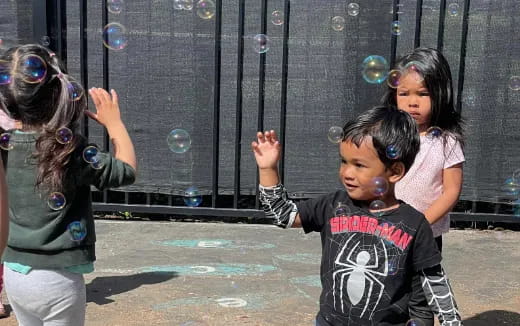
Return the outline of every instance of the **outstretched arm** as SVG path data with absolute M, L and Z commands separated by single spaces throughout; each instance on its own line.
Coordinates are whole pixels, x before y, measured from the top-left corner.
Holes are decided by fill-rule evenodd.
M 277 139 L 276 133 L 272 130 L 264 133 L 260 132 L 257 133 L 257 141 L 252 142 L 252 147 L 259 170 L 259 179 L 260 201 L 268 218 L 274 219 L 274 224 L 283 228 L 302 227 L 296 205 L 288 198 L 286 189 L 279 182 L 278 167 L 278 163 L 280 156 L 281 146 Z
M 439 320 L 442 326 L 458 326 L 462 325 L 461 319 L 451 286 L 450 285 L 447 276 L 441 266 L 440 264 L 435 266 L 421 271 L 421 276 L 422 286 L 430 307 Z
M 137 171 L 137 162 L 133 144 L 124 124 L 121 119 L 117 93 L 113 90 L 109 93 L 103 89 L 99 88 L 91 88 L 89 92 L 96 107 L 97 113 L 86 111 L 85 112 L 88 116 L 107 128 L 107 131 L 112 141 L 114 148 L 114 156 L 118 159 L 128 164 Z

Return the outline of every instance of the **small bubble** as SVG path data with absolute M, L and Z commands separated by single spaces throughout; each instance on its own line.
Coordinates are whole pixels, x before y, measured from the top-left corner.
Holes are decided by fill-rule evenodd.
M 401 25 L 400 21 L 393 21 L 391 24 L 391 31 L 392 35 L 396 35 L 397 36 L 401 35 Z
M 124 5 L 124 0 L 107 0 L 107 8 L 110 13 L 115 14 L 119 14 L 122 12 Z
M 360 7 L 358 3 L 352 2 L 347 5 L 347 13 L 351 16 L 356 16 L 358 15 L 360 11 Z
M 511 76 L 509 80 L 509 88 L 514 91 L 519 91 L 520 89 L 520 76 Z
M 345 27 L 345 19 L 341 16 L 336 16 L 332 18 L 331 22 L 331 26 L 334 31 L 342 31 Z
M 441 136 L 443 132 L 441 128 L 435 126 L 431 126 L 433 127 L 428 128 L 426 132 L 427 138 L 432 139 L 433 139 L 437 138 Z
M 449 15 L 453 17 L 458 16 L 460 9 L 459 4 L 456 3 L 452 3 L 448 5 L 448 11 Z
M 49 195 L 48 202 L 48 206 L 53 210 L 61 210 L 66 204 L 66 199 L 64 195 L 62 193 L 58 192 L 54 192 Z
M 103 43 L 107 48 L 111 50 L 118 51 L 125 49 L 128 44 L 127 33 L 126 28 L 122 25 L 118 23 L 110 23 L 105 26 L 103 33 Z
M 87 234 L 87 232 L 86 228 L 82 222 L 78 221 L 73 221 L 75 222 L 70 223 L 67 228 L 68 228 L 70 234 L 71 240 L 76 241 L 80 241 L 84 240 Z
M 58 143 L 63 144 L 67 144 L 71 142 L 73 138 L 73 133 L 70 129 L 66 127 L 62 127 L 57 130 L 55 136 Z
M 197 2 L 196 9 L 197 15 L 201 18 L 207 20 L 213 18 L 216 12 L 216 8 L 215 3 L 211 0 L 200 0 Z
M 268 36 L 264 34 L 258 34 L 253 37 L 253 48 L 255 52 L 262 54 L 262 53 L 266 53 L 270 48 L 270 40 Z
M 42 36 L 40 40 L 40 44 L 43 46 L 49 46 L 50 42 L 50 40 L 49 36 Z
M 388 75 L 387 82 L 388 86 L 392 88 L 398 88 L 399 85 L 401 80 L 402 74 L 400 70 L 398 70 L 394 69 L 396 70 L 391 70 Z
M 343 137 L 343 128 L 342 128 L 338 126 L 333 126 L 329 128 L 328 134 L 328 138 L 330 142 L 335 143 L 339 143 L 342 141 Z
M 192 186 L 185 190 L 183 199 L 187 207 L 198 207 L 202 202 L 202 196 L 197 188 L 193 186 Z
M 279 10 L 275 10 L 274 12 L 273 10 L 271 17 L 271 21 L 273 24 L 278 26 L 283 24 L 284 22 L 284 17 L 283 12 Z
M 191 145 L 191 138 L 189 134 L 186 130 L 182 129 L 174 129 L 168 134 L 167 141 L 168 147 L 172 152 L 177 153 L 184 153 L 190 149 Z
M 14 146 L 13 145 L 11 141 L 11 134 L 9 133 L 2 133 L 0 136 L 0 148 L 7 151 L 13 149 Z
M 34 83 L 40 83 L 46 77 L 47 73 L 47 66 L 44 60 L 40 57 L 36 55 L 28 55 L 23 57 L 20 61 L 20 66 L 19 70 L 25 82 L 33 84 Z
M 350 208 L 345 204 L 342 202 L 338 202 L 338 203 L 335 209 L 334 215 L 337 216 L 349 216 L 351 212 Z
M 371 185 L 372 193 L 376 196 L 382 196 L 387 192 L 389 187 L 388 183 L 386 179 L 382 177 L 376 177 L 372 179 L 372 187 Z
M 394 145 L 388 145 L 386 149 L 386 154 L 387 158 L 394 160 L 399 158 L 399 152 L 396 146 Z
M 10 66 L 9 62 L 1 60 L 0 61 L 0 85 L 5 85 L 10 84 L 12 79 L 11 80 Z

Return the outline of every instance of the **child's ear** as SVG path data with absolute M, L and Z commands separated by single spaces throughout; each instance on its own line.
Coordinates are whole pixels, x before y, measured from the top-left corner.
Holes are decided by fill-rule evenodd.
M 390 173 L 389 180 L 390 183 L 395 183 L 402 179 L 404 177 L 405 173 L 405 167 L 403 162 L 394 162 L 389 169 Z

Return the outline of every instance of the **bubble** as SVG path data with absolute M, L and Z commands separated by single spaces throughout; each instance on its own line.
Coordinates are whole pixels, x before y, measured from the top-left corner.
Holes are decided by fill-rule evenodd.
M 173 8 L 176 10 L 180 10 L 184 9 L 184 0 L 173 0 Z
M 345 204 L 342 202 L 338 202 L 338 204 L 335 209 L 334 216 L 349 216 L 351 212 L 350 208 Z
M 54 192 L 49 195 L 48 202 L 48 206 L 53 210 L 60 210 L 65 206 L 66 202 L 65 196 L 62 193 L 58 192 Z
M 388 275 L 396 275 L 399 269 L 398 266 L 398 261 L 395 259 L 393 259 L 389 261 L 388 266 Z
M 422 73 L 420 68 L 421 64 L 415 61 L 408 62 L 405 66 L 404 70 L 406 74 L 413 73 L 415 74 L 411 75 L 414 77 L 416 82 L 419 83 L 423 81 L 424 79 L 424 77 Z
M 124 6 L 124 0 L 107 0 L 107 8 L 110 13 L 115 14 L 119 14 L 121 13 Z
M 427 138 L 432 139 L 433 139 L 437 138 L 441 136 L 443 132 L 441 128 L 435 126 L 431 126 L 433 127 L 428 128 L 426 132 Z
M 0 60 L 0 85 L 3 85 L 10 84 L 12 79 L 11 80 L 10 65 L 7 61 Z
M 329 128 L 328 134 L 328 138 L 330 142 L 335 143 L 339 143 L 342 141 L 343 137 L 343 128 L 342 128 L 338 126 L 333 126 Z
M 211 0 L 199 0 L 196 6 L 197 10 L 197 14 L 200 18 L 205 19 L 205 20 L 210 19 L 214 16 L 216 12 L 216 8 L 215 3 Z
M 363 60 L 362 67 L 362 75 L 365 81 L 372 84 L 379 84 L 383 82 L 387 77 L 389 66 L 385 58 L 377 55 L 370 55 Z
M 72 241 L 80 241 L 84 240 L 87 234 L 87 230 L 84 224 L 79 221 L 75 221 L 70 223 L 67 227 L 68 230 Z
M 68 82 L 67 87 L 69 94 L 69 99 L 72 101 L 76 101 L 80 100 L 83 96 L 84 94 L 84 90 L 81 84 L 73 80 Z
M 25 82 L 30 83 L 39 83 L 46 77 L 47 73 L 47 66 L 45 62 L 41 57 L 34 55 L 27 55 L 22 58 L 20 65 L 21 73 Z
M 86 147 L 83 152 L 83 159 L 88 163 L 95 169 L 100 169 L 104 166 L 102 161 L 100 160 L 99 155 L 99 149 L 95 146 L 90 145 Z
M 42 36 L 40 39 L 40 44 L 43 46 L 47 46 L 45 47 L 49 46 L 50 42 L 50 40 L 49 36 Z
M 267 35 L 263 34 L 258 34 L 254 36 L 253 41 L 253 47 L 256 53 L 266 53 L 269 49 L 270 44 L 269 38 Z
M 456 3 L 452 3 L 448 5 L 448 12 L 450 16 L 454 17 L 458 15 L 459 13 L 459 5 Z
M 382 177 L 374 177 L 371 182 L 372 183 L 371 190 L 372 188 L 372 193 L 376 196 L 382 196 L 387 192 L 389 187 L 388 183 L 386 179 Z
M 336 16 L 332 18 L 331 22 L 331 26 L 334 31 L 342 31 L 345 27 L 345 19 L 341 16 Z
M 237 287 L 238 289 L 238 286 L 235 281 L 231 281 L 231 286 L 236 289 Z
M 387 83 L 389 87 L 394 88 L 398 88 L 402 75 L 401 71 L 399 70 L 391 70 L 388 75 L 387 79 Z
M 408 321 L 407 322 L 405 326 L 423 326 L 425 325 L 423 321 L 419 319 L 411 319 Z
M 519 91 L 520 89 L 520 76 L 511 76 L 509 80 L 509 88 L 514 91 Z M 1 75 L 0 77 L 1 79 Z M 1 80 L 0 82 L 1 84 Z
M 515 183 L 520 184 L 520 169 L 518 169 L 513 172 L 512 178 Z
M 128 43 L 127 34 L 126 28 L 122 25 L 118 23 L 110 23 L 105 26 L 103 33 L 103 43 L 107 48 L 111 50 L 118 51 L 125 49 Z
M 282 11 L 276 10 L 274 11 L 273 11 L 271 16 L 271 20 L 273 24 L 278 26 L 283 24 L 284 22 L 284 15 Z
M 349 3 L 347 6 L 347 13 L 351 16 L 356 16 L 358 15 L 360 11 L 360 7 L 358 3 L 356 3 L 352 2 L 354 3 Z
M 183 3 L 183 9 L 188 10 L 192 10 L 194 6 L 194 0 L 184 0 Z
M 510 177 L 506 179 L 501 187 L 501 191 L 507 195 L 512 196 L 518 196 L 520 193 L 520 183 L 514 177 Z
M 391 23 L 391 31 L 392 35 L 397 35 L 395 36 L 401 35 L 401 25 L 400 21 L 396 20 Z
M 173 129 L 169 134 L 167 138 L 167 143 L 170 150 L 175 153 L 184 153 L 190 149 L 191 145 L 191 138 L 189 134 L 186 130 L 182 129 Z
M 381 200 L 375 200 L 370 203 L 369 208 L 370 211 L 378 211 L 382 210 L 386 208 L 386 204 Z M 374 213 L 379 213 L 377 212 L 376 212 Z
M 55 134 L 56 140 L 61 144 L 67 144 L 71 142 L 73 138 L 73 133 L 70 129 L 66 127 L 62 127 L 57 130 Z
M 398 148 L 394 145 L 388 145 L 386 149 L 386 154 L 387 158 L 394 160 L 398 159 L 400 157 Z
M 192 207 L 196 207 L 200 205 L 202 201 L 202 196 L 199 191 L 196 187 L 192 186 L 185 190 L 183 199 L 186 205 L 187 206 Z
M 13 145 L 11 142 L 11 134 L 9 133 L 2 133 L 0 136 L 0 148 L 4 150 L 9 150 L 13 149 L 14 146 Z

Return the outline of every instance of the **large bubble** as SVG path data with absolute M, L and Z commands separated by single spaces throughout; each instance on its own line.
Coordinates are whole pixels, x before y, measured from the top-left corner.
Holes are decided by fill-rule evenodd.
M 376 55 L 370 55 L 363 60 L 362 67 L 362 75 L 365 81 L 372 84 L 379 84 L 383 82 L 387 78 L 389 67 L 388 63 L 384 57 Z
M 44 60 L 40 57 L 36 55 L 27 55 L 22 57 L 20 61 L 20 72 L 24 81 L 28 83 L 39 83 L 44 80 L 47 74 L 47 65 Z
M 198 16 L 203 19 L 210 19 L 214 16 L 216 12 L 216 8 L 215 3 L 211 0 L 199 0 L 196 5 L 196 11 Z
M 167 143 L 170 150 L 175 153 L 184 153 L 190 149 L 191 145 L 191 138 L 189 134 L 186 130 L 182 129 L 173 129 L 169 134 L 167 138 Z
M 125 27 L 121 24 L 116 22 L 107 24 L 103 30 L 103 43 L 107 48 L 111 50 L 118 51 L 125 49 L 128 44 L 127 31 Z

